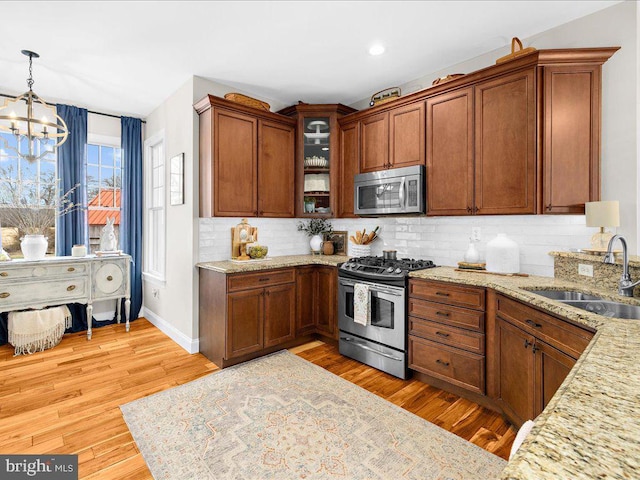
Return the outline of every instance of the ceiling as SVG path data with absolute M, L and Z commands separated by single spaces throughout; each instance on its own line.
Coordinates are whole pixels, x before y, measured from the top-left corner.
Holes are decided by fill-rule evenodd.
M 145 117 L 194 74 L 289 106 L 300 100 L 311 103 L 353 103 L 389 86 L 401 84 L 509 44 L 514 35 L 522 39 L 618 3 L 617 1 L 562 1 L 258 1 L 125 1 L 53 2 L 1 1 L 3 20 L 0 56 L 0 93 L 15 94 L 27 91 L 28 59 L 19 52 L 26 48 L 42 55 L 34 61 L 34 91 L 47 100 L 83 106 L 100 111 Z M 385 45 L 386 53 L 375 57 L 368 55 L 368 48 L 377 41 Z

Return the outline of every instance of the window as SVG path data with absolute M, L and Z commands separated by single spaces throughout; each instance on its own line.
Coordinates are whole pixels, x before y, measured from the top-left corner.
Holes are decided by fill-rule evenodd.
M 163 285 L 165 280 L 165 166 L 164 133 L 160 132 L 149 139 L 145 141 L 145 175 L 146 179 L 145 192 L 145 211 L 144 274 L 144 279 Z
M 87 189 L 87 194 L 89 245 L 89 249 L 92 253 L 100 249 L 100 238 L 102 229 L 107 222 L 107 218 L 114 218 L 114 227 L 119 247 L 120 243 L 119 227 L 120 223 L 122 172 L 121 148 L 115 145 L 116 138 L 110 144 L 99 143 L 90 137 L 87 147 L 87 177 L 86 181 Z
M 48 238 L 47 254 L 53 254 L 55 250 L 55 212 L 54 208 L 57 191 L 56 153 L 47 154 L 41 159 L 31 162 L 19 157 L 12 148 L 18 148 L 21 152 L 26 150 L 27 144 L 25 139 L 18 145 L 16 137 L 12 134 L 3 132 L 0 144 L 0 220 L 2 227 L 2 246 L 13 259 L 22 257 L 20 246 L 20 237 L 27 233 L 44 233 Z M 31 225 L 33 229 L 27 229 L 27 224 Z

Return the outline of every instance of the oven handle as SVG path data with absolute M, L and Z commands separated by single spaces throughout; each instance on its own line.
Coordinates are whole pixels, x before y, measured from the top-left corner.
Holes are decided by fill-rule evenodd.
M 399 190 L 399 203 L 402 209 L 402 210 L 406 210 L 405 199 L 405 177 L 402 177 L 401 184 Z
M 374 353 L 378 354 L 384 357 L 397 361 L 403 361 L 403 359 L 374 349 L 362 343 L 355 340 L 350 337 L 340 337 L 340 339 L 364 350 L 370 351 Z
M 400 297 L 404 294 L 396 291 L 396 290 L 376 288 L 373 284 L 366 282 L 358 282 L 346 281 L 341 279 L 339 283 L 342 286 L 350 287 L 354 287 L 356 283 L 364 283 L 370 285 L 370 291 L 387 295 L 397 296 Z

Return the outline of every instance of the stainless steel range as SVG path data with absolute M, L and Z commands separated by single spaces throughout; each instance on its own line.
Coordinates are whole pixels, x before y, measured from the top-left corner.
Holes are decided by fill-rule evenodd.
M 397 259 L 384 253 L 391 258 L 377 257 L 363 257 L 353 258 L 339 265 L 338 273 L 339 295 L 338 299 L 339 349 L 340 353 L 403 379 L 408 378 L 407 357 L 407 297 L 406 292 L 409 272 L 437 266 L 431 260 Z M 356 288 L 367 293 L 368 297 L 369 318 L 363 323 L 356 322 L 354 292 Z

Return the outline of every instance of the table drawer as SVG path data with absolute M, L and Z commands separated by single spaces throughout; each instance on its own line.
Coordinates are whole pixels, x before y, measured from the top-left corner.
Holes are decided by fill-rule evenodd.
M 228 276 L 228 281 L 227 286 L 229 292 L 234 291 L 274 285 L 286 283 L 291 283 L 295 281 L 295 269 L 285 269 L 283 270 L 267 270 L 255 273 L 247 273 L 233 274 Z
M 590 332 L 566 321 L 547 314 L 502 295 L 497 295 L 496 300 L 496 309 L 497 315 L 561 350 L 576 359 L 581 355 L 593 336 Z
M 484 357 L 455 348 L 446 346 L 410 335 L 409 340 L 409 364 L 410 368 L 478 393 L 484 394 L 485 390 L 485 361 Z
M 409 316 L 409 334 L 462 349 L 481 355 L 485 353 L 485 335 L 458 328 L 448 326 L 434 322 Z
M 479 332 L 484 332 L 485 327 L 484 322 L 485 312 L 457 307 L 413 298 L 409 298 L 408 314 L 429 320 L 457 327 L 465 328 Z
M 58 305 L 75 302 L 76 301 L 85 302 L 88 297 L 89 281 L 88 277 L 71 278 L 66 280 L 57 279 L 53 280 L 44 280 L 40 282 L 16 283 L 0 286 L 0 311 L 8 311 L 12 309 L 35 308 L 41 308 L 45 306 Z
M 88 273 L 88 262 L 78 263 L 73 263 L 38 265 L 25 265 L 15 266 L 15 264 L 5 266 L 0 264 L 0 283 L 21 279 L 30 279 L 55 276 L 70 277 L 85 275 Z
M 484 288 L 465 286 L 444 282 L 427 281 L 418 279 L 411 279 L 409 283 L 409 296 L 446 304 L 481 310 L 485 310 L 485 292 Z

